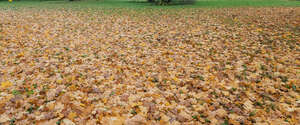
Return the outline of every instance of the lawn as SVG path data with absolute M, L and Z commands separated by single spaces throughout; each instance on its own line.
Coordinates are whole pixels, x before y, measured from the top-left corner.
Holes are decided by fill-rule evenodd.
M 300 68 L 300 13 L 299 2 L 293 1 L 249 1 L 226 0 L 222 1 L 199 1 L 194 5 L 154 6 L 150 4 L 141 2 L 115 1 L 89 1 L 85 2 L 43 1 L 0 2 L 0 124 L 19 125 L 76 125 L 94 125 L 98 124 L 109 125 L 144 125 L 152 124 L 171 125 L 191 124 L 234 125 L 247 124 L 295 125 L 299 123 L 300 117 Z
M 300 6 L 300 2 L 295 0 L 198 0 L 195 4 L 191 5 L 180 5 L 160 6 L 156 6 L 151 3 L 148 3 L 144 1 L 136 0 L 97 0 L 99 1 L 92 0 L 88 0 L 72 2 L 69 2 L 65 0 L 48 1 L 48 0 L 44 1 L 34 0 L 24 1 L 20 0 L 22 1 L 17 1 L 10 3 L 6 1 L 0 1 L 0 7 L 13 7 L 17 8 L 21 7 L 40 8 L 94 8 L 92 9 L 106 8 L 159 8 L 167 9 L 174 8 L 213 8 L 236 7 L 245 7 L 249 6 L 254 7 L 265 7 L 267 6 L 272 7 L 281 6 L 298 7 Z

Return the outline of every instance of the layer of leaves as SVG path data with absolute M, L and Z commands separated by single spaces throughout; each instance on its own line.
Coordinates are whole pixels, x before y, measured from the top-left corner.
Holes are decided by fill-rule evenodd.
M 57 11 L 40 9 L 0 10 L 0 29 L 0 123 L 13 124 L 85 124 L 158 124 L 180 124 L 185 123 L 194 124 L 252 124 L 256 123 L 267 124 L 298 124 L 300 119 L 299 70 L 300 61 L 299 44 L 300 19 L 299 8 L 242 8 L 238 9 L 213 9 L 151 10 L 137 11 L 129 9 L 74 11 L 65 9 Z

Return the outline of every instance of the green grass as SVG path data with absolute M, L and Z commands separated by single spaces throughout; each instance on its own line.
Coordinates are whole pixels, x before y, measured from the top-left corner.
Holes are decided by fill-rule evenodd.
M 198 1 L 195 6 L 200 7 L 242 7 L 246 6 L 257 7 L 274 6 L 300 6 L 300 1 L 296 1 L 282 0 L 201 0 L 203 1 Z
M 29 1 L 27 0 L 15 1 L 11 3 L 2 0 L 1 2 L 0 0 L 0 8 L 75 8 L 73 9 L 82 8 L 94 8 L 92 9 L 103 8 L 217 8 L 240 7 L 276 7 L 281 6 L 296 7 L 300 7 L 300 1 L 294 0 L 198 0 L 195 4 L 191 5 L 180 5 L 160 6 L 156 6 L 151 3 L 148 3 L 144 1 L 140 1 L 136 2 L 138 0 L 97 0 L 99 1 L 91 0 L 86 0 L 73 2 L 69 2 L 66 0 L 57 0 L 47 1 L 33 0 Z

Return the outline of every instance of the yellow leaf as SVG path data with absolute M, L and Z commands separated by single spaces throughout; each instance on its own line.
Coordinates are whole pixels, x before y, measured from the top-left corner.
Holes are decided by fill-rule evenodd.
M 77 89 L 76 85 L 72 84 L 74 85 L 72 85 L 68 88 L 70 88 L 70 90 L 75 91 Z
M 145 44 L 144 42 L 140 44 L 140 46 L 145 47 L 146 46 L 146 42 Z
M 134 73 L 134 76 L 137 77 L 140 75 L 138 73 Z
M 283 98 L 282 96 L 279 101 L 280 102 L 284 102 L 285 100 L 284 96 Z
M 256 31 L 258 32 L 262 32 L 262 29 L 261 28 L 257 28 Z
M 76 76 L 71 76 L 67 77 L 67 82 L 69 83 L 76 80 Z
M 209 81 L 214 81 L 215 80 L 215 76 L 214 75 L 210 75 L 212 76 L 209 76 Z
M 174 85 L 170 85 L 171 90 L 172 89 L 176 89 L 176 86 Z
M 155 83 L 152 82 L 148 84 L 148 87 L 151 88 L 155 87 Z
M 160 98 L 160 95 L 158 94 L 152 94 L 152 97 L 155 98 Z
M 205 68 L 206 72 L 207 71 L 212 67 L 209 65 L 207 65 Z
M 138 106 L 138 103 L 132 103 L 131 106 L 133 107 Z
M 113 81 L 115 79 L 113 75 L 108 79 L 111 81 Z
M 103 100 L 103 103 L 107 103 L 107 98 L 103 98 L 102 102 Z
M 180 80 L 176 77 L 173 77 L 173 80 L 177 82 Z
M 62 84 L 62 80 L 60 79 L 59 79 L 55 81 L 59 84 Z
M 82 103 L 80 103 L 80 106 L 85 107 L 86 105 Z
M 143 103 L 141 102 L 136 103 L 140 106 L 141 105 L 143 105 Z
M 236 18 L 235 17 L 233 21 L 237 22 L 239 20 Z
M 68 118 L 72 120 L 75 120 L 73 119 L 77 117 L 77 116 L 76 112 L 71 112 L 68 114 Z
M 166 101 L 165 106 L 170 106 L 171 105 L 168 101 L 167 103 Z
M 35 64 L 36 63 L 32 62 L 31 61 L 30 66 L 35 66 Z
M 25 55 L 23 54 L 25 53 L 21 52 L 16 56 L 19 57 L 23 57 Z
M 4 89 L 12 86 L 13 84 L 9 81 L 5 81 L 7 82 L 2 82 L 1 84 L 1 88 L 5 88 Z
M 83 83 L 84 81 L 84 79 L 82 78 L 78 78 L 79 82 Z

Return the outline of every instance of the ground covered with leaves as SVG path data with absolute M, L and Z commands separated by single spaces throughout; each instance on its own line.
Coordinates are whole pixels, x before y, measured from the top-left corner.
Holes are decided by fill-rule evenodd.
M 21 125 L 37 124 L 44 125 L 66 125 L 83 124 L 92 125 L 96 124 L 115 125 L 170 124 L 174 125 L 185 124 L 211 124 L 234 125 L 245 124 L 272 125 L 299 124 L 300 118 L 300 50 L 300 8 L 236 8 L 234 9 L 205 9 L 159 10 L 147 9 L 143 10 L 125 9 L 86 10 L 82 11 L 66 9 L 53 10 L 49 9 L 1 9 L 0 15 L 0 124 Z

